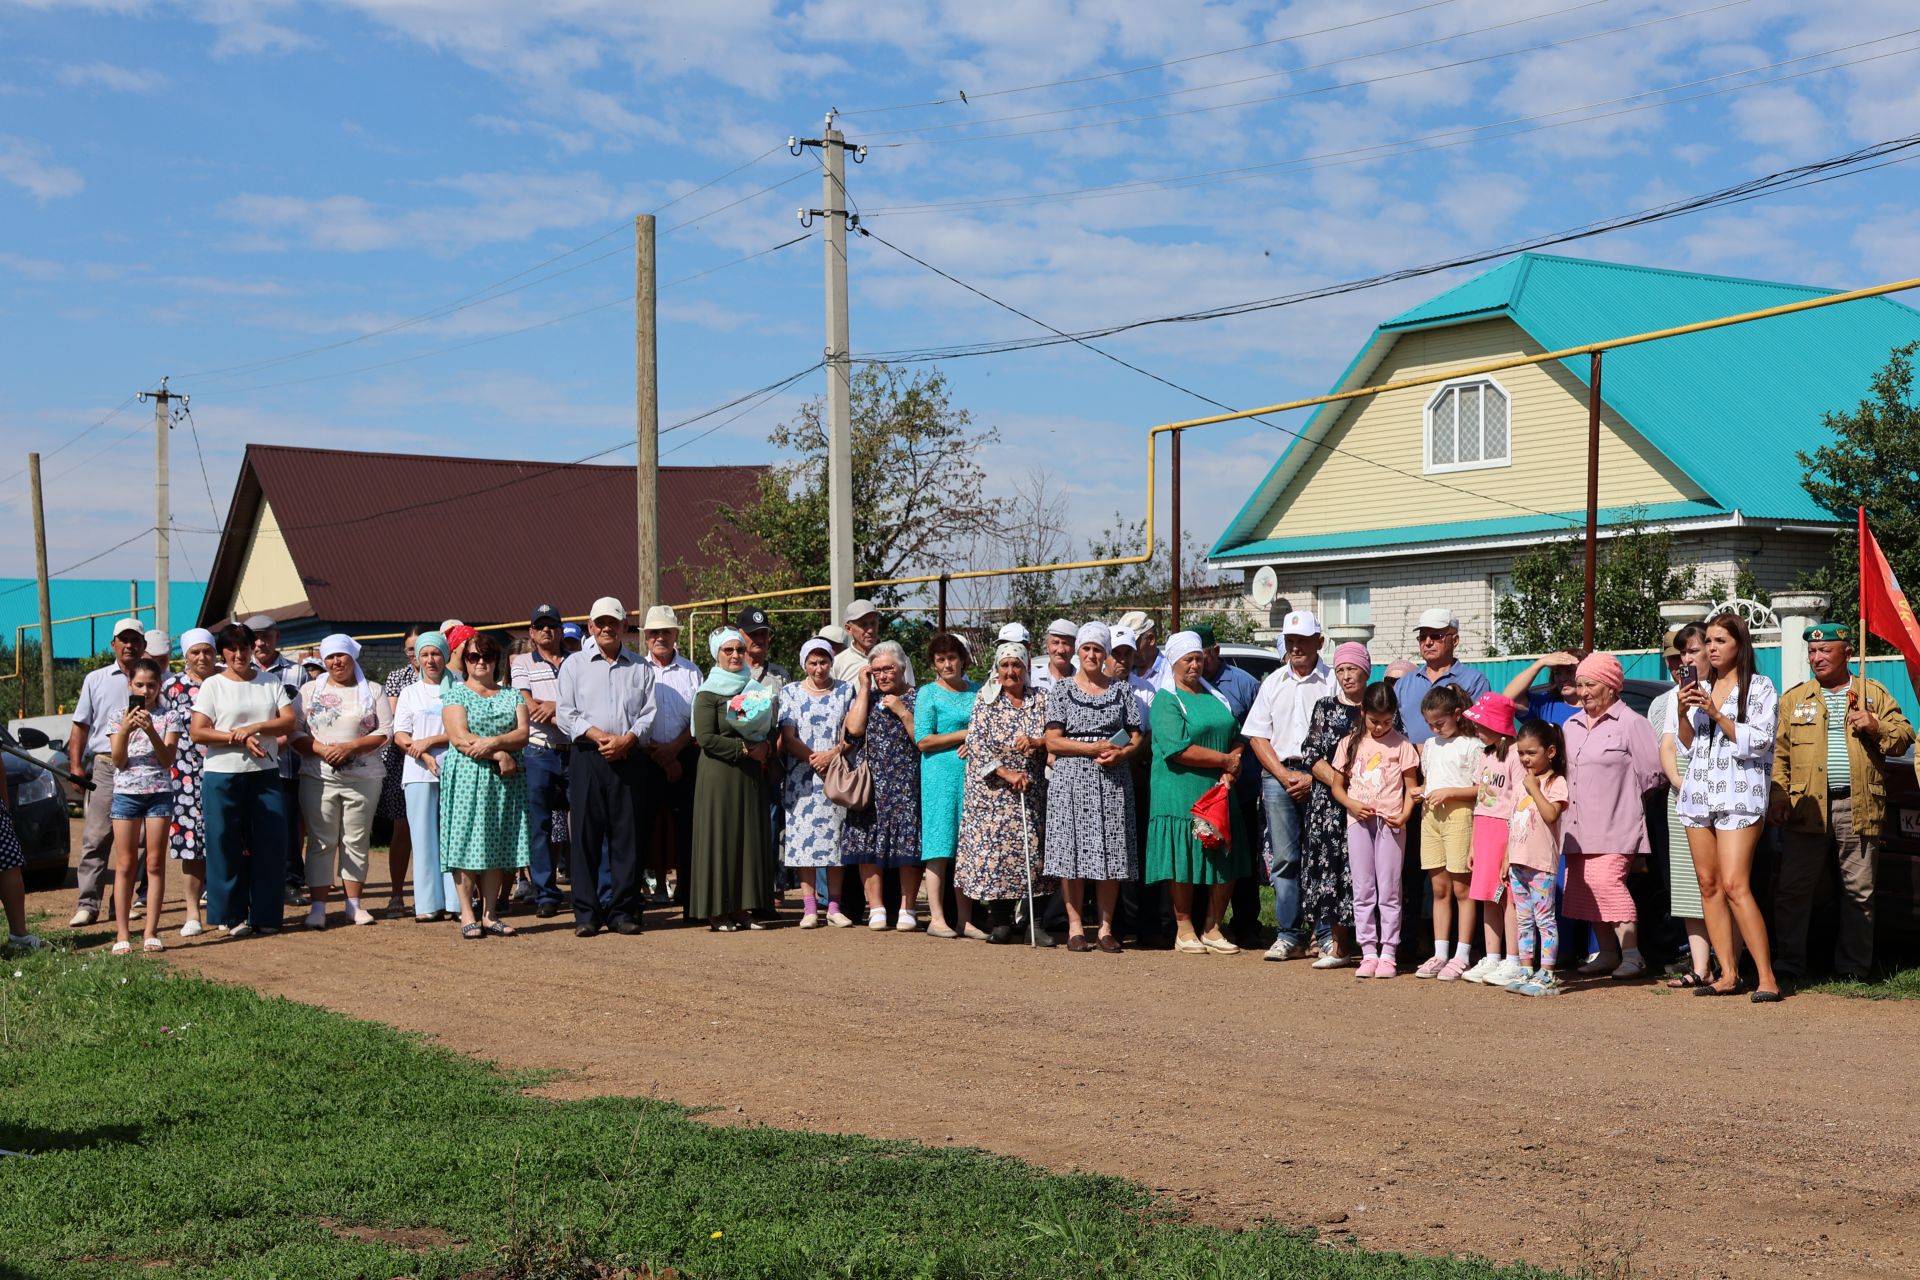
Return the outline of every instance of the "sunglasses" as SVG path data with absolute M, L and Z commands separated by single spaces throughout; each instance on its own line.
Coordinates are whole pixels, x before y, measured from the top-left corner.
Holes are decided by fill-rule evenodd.
M 533 621 L 530 625 L 530 630 L 553 630 L 557 629 L 559 624 L 546 620 Z
M 468 665 L 478 663 L 493 664 L 495 660 L 493 656 L 470 652 L 465 656 L 465 660 Z

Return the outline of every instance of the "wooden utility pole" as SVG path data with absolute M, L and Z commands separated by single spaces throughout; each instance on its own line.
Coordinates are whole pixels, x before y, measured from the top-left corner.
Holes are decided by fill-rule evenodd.
M 657 370 L 655 217 L 649 213 L 636 216 L 636 358 L 637 374 L 636 425 L 638 450 L 636 464 L 636 498 L 638 561 L 637 608 L 642 610 L 661 601 L 658 506 L 658 403 Z
M 55 710 L 54 696 L 53 637 L 50 586 L 39 452 L 29 453 L 28 467 L 30 478 L 32 515 L 34 532 L 40 627 L 42 705 L 41 714 L 50 716 Z
M 152 399 L 155 407 L 155 538 L 155 627 L 171 635 L 169 602 L 170 592 L 170 514 L 168 434 L 171 426 L 171 406 L 176 399 L 183 408 L 188 404 L 188 396 L 170 392 L 167 378 L 163 377 L 157 390 L 139 393 L 141 399 Z

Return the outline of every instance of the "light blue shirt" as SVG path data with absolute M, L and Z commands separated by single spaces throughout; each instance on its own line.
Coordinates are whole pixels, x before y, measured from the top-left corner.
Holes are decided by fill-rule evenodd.
M 566 657 L 559 674 L 556 720 L 570 741 L 580 740 L 590 727 L 612 735 L 631 733 L 642 743 L 650 742 L 649 733 L 655 712 L 654 681 L 648 665 L 623 646 L 611 661 L 605 657 L 596 643 Z
M 114 712 L 126 712 L 130 697 L 130 682 L 128 674 L 117 661 L 88 673 L 84 678 L 71 718 L 72 722 L 87 726 L 86 751 L 92 755 L 101 755 L 110 751 L 112 734 L 108 726 Z M 82 762 L 73 761 L 71 766 L 78 771 Z
M 1470 703 L 1491 689 L 1488 677 L 1480 670 L 1457 661 L 1436 679 L 1429 679 L 1424 664 L 1399 679 L 1394 688 L 1398 700 L 1405 736 L 1417 746 L 1425 743 L 1433 734 L 1420 709 L 1422 700 L 1433 687 L 1456 684 L 1465 692 Z

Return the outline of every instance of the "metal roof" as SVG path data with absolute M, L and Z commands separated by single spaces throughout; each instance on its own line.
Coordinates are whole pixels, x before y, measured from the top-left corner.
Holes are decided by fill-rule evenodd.
M 1833 523 L 1837 517 L 1806 494 L 1796 452 L 1811 451 L 1829 439 L 1821 415 L 1846 410 L 1870 394 L 1871 380 L 1894 348 L 1920 339 L 1920 312 L 1884 297 L 1612 350 L 1604 357 L 1603 398 L 1611 408 L 1693 480 L 1716 506 L 1749 519 Z M 1549 350 L 1794 302 L 1836 290 L 1537 254 L 1524 254 L 1381 324 L 1354 365 L 1372 369 L 1398 333 L 1506 317 Z M 1271 524 L 1270 510 L 1305 453 L 1294 439 L 1215 545 L 1214 556 L 1248 554 L 1256 529 Z M 1340 405 L 1318 409 L 1302 433 L 1310 438 L 1332 426 Z M 1579 359 L 1562 362 L 1584 385 L 1589 363 Z M 1467 536 L 1466 522 L 1446 536 Z
M 636 609 L 653 602 L 633 600 L 637 570 L 635 468 L 248 445 L 201 612 L 203 624 L 225 619 L 261 502 L 271 508 L 316 616 L 337 625 L 460 617 L 479 623 L 525 618 L 537 603 L 553 602 L 566 614 L 584 614 L 595 597 L 611 594 Z M 662 590 L 668 602 L 690 599 L 693 593 L 673 566 L 703 561 L 699 542 L 715 527 L 720 507 L 745 505 L 754 499 L 764 466 L 663 467 L 659 471 Z

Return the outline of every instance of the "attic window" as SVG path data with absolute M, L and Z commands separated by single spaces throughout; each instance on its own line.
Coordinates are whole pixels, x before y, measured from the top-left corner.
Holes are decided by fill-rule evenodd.
M 1509 395 L 1496 381 L 1482 378 L 1444 384 L 1428 402 L 1425 411 L 1425 470 L 1430 473 L 1510 465 Z

